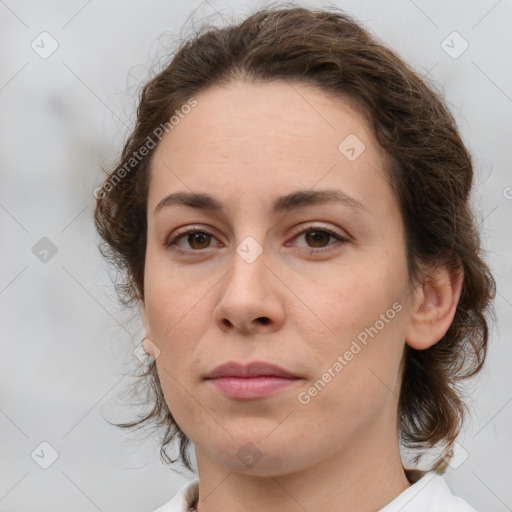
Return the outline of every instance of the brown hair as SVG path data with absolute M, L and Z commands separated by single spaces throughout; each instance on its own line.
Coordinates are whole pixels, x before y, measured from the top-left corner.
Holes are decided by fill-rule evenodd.
M 107 177 L 97 198 L 95 224 L 101 238 L 100 251 L 120 272 L 116 286 L 122 305 L 132 305 L 142 299 L 146 241 L 146 208 L 151 161 L 157 142 L 141 159 L 140 152 L 178 110 L 197 94 L 213 85 L 222 85 L 240 79 L 256 82 L 280 79 L 300 81 L 315 85 L 327 93 L 352 100 L 368 120 L 378 141 L 389 158 L 387 174 L 404 218 L 408 269 L 411 282 L 419 275 L 420 264 L 446 265 L 464 271 L 462 291 L 453 322 L 443 338 L 427 350 L 415 350 L 406 345 L 404 371 L 399 400 L 398 427 L 402 444 L 412 449 L 428 449 L 442 441 L 450 445 L 459 433 L 467 407 L 458 382 L 479 372 L 485 361 L 488 339 L 488 316 L 494 317 L 495 282 L 489 268 L 482 259 L 480 239 L 470 202 L 473 173 L 471 158 L 458 132 L 455 121 L 439 94 L 407 64 L 348 15 L 337 8 L 320 9 L 274 6 L 250 15 L 243 22 L 225 27 L 205 27 L 178 48 L 169 64 L 142 88 L 135 129 L 126 142 L 119 162 Z M 141 376 L 153 409 L 133 422 L 118 424 L 124 428 L 151 424 L 164 431 L 160 452 L 163 462 L 174 463 L 164 449 L 176 438 L 180 441 L 180 461 L 192 471 L 186 450 L 190 441 L 176 423 L 165 402 L 154 360 Z M 447 458 L 440 457 L 430 469 L 441 473 L 445 471 Z

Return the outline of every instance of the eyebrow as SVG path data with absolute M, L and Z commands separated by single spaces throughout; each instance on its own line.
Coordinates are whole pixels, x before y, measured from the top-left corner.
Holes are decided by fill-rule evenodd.
M 275 214 L 285 211 L 289 211 L 326 202 L 340 202 L 356 211 L 364 211 L 369 212 L 368 208 L 359 201 L 338 189 L 328 189 L 324 190 L 300 190 L 277 198 L 273 201 L 272 210 Z M 207 194 L 199 193 L 178 192 L 165 196 L 157 205 L 154 211 L 154 215 L 164 208 L 174 205 L 184 205 L 193 208 L 218 213 L 224 210 L 223 204 L 213 197 Z

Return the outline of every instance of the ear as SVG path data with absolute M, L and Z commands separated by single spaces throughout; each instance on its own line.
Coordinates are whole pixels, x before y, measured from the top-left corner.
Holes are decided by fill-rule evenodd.
M 453 320 L 461 293 L 464 274 L 462 266 L 456 270 L 452 270 L 445 266 L 432 270 L 414 292 L 415 296 L 413 302 L 410 323 L 406 331 L 405 340 L 410 347 L 419 350 L 424 350 L 434 345 L 445 335 Z
M 143 322 L 144 336 L 143 347 L 146 353 L 155 358 L 155 346 L 151 339 L 151 333 L 149 327 L 147 316 L 145 308 L 144 302 L 141 301 L 140 307 L 141 317 Z

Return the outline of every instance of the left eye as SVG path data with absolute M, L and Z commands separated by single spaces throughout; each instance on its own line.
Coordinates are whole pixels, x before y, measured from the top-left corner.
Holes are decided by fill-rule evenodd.
M 167 248 L 180 252 L 194 252 L 198 252 L 209 247 L 210 240 L 215 237 L 207 231 L 200 229 L 192 229 L 179 234 L 166 243 Z M 331 230 L 321 227 L 311 226 L 295 234 L 294 239 L 304 236 L 306 241 L 311 249 L 321 251 L 323 247 L 337 244 L 327 243 L 329 239 L 334 238 L 340 242 L 348 242 L 348 239 Z M 181 246 L 178 242 L 184 240 L 189 244 L 190 249 Z
M 297 233 L 299 234 L 294 238 L 298 239 L 302 235 L 311 248 L 316 249 L 324 247 L 330 245 L 335 245 L 326 243 L 330 238 L 334 238 L 341 242 L 348 242 L 348 239 L 345 238 L 333 231 L 322 227 L 309 227 Z

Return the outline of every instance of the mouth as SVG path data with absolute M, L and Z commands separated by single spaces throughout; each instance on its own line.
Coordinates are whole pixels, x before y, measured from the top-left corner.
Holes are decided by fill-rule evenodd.
M 257 377 L 220 377 L 211 379 L 207 379 L 215 389 L 230 398 L 243 399 L 251 399 L 264 398 L 277 392 L 285 389 L 303 380 L 299 378 L 290 378 L 271 376 L 259 376 Z
M 263 398 L 290 387 L 303 379 L 294 373 L 274 364 L 258 361 L 247 364 L 242 364 L 230 361 L 217 367 L 205 377 L 205 380 L 217 390 L 226 396 L 231 398 L 244 399 L 250 399 Z
M 269 376 L 287 378 L 295 378 L 299 376 L 294 374 L 294 373 L 274 364 L 261 361 L 256 361 L 245 364 L 230 361 L 216 367 L 216 368 L 204 377 L 207 379 L 226 377 L 242 377 L 247 378 Z

